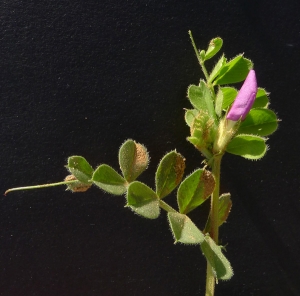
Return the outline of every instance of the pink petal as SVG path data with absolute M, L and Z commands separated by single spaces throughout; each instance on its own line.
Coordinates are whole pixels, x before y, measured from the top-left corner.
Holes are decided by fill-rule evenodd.
M 229 112 L 228 113 L 226 118 L 234 121 L 243 120 L 244 120 L 247 115 L 249 112 L 255 100 L 257 91 L 257 82 L 255 72 L 254 70 L 250 70 L 247 77 L 245 81 L 237 95 L 237 96 Z

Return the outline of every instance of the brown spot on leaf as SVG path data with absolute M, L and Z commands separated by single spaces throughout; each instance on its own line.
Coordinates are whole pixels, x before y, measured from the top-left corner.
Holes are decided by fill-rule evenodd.
M 146 148 L 141 144 L 137 143 L 135 143 L 136 151 L 136 163 L 138 166 L 147 167 L 148 164 L 149 158 Z
M 176 162 L 174 167 L 176 176 L 176 184 L 178 185 L 180 182 L 183 176 L 185 168 L 185 159 L 181 154 L 177 153 L 176 156 Z
M 80 182 L 79 180 L 78 182 L 70 183 L 72 184 L 67 184 L 69 190 L 71 190 L 73 192 L 84 192 L 88 190 L 91 186 Z M 68 175 L 67 177 L 66 175 L 65 181 L 74 181 L 78 179 L 73 175 Z
M 203 181 L 205 185 L 204 186 L 204 196 L 207 197 L 211 195 L 215 187 L 215 180 L 212 173 L 209 171 L 204 169 L 203 174 L 202 172 L 201 178 Z
M 68 181 L 77 180 L 75 176 L 73 175 L 69 175 L 65 177 L 65 181 Z

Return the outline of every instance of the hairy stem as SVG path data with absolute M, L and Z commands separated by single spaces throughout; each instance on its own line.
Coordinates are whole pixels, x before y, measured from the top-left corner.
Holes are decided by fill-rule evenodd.
M 204 62 L 201 57 L 199 52 L 194 41 L 191 31 L 188 32 L 192 43 L 192 45 L 196 54 L 196 56 L 203 72 L 205 76 L 206 80 L 208 80 L 209 76 L 204 64 Z
M 5 191 L 4 195 L 5 195 L 10 192 L 23 190 L 27 190 L 43 188 L 58 186 L 62 185 L 66 185 L 78 182 L 78 180 L 73 180 L 69 181 L 64 181 L 55 183 L 39 185 L 31 186 L 20 187 L 14 188 L 9 189 Z
M 161 200 L 159 200 L 159 206 L 166 211 L 169 212 L 177 213 L 177 211 L 170 206 L 168 204 Z
M 210 220 L 211 218 L 210 237 L 216 242 L 214 243 L 218 244 L 219 226 L 219 197 L 220 175 L 220 171 L 222 155 L 215 155 L 213 160 L 212 167 L 212 172 L 215 178 L 215 188 L 212 194 L 211 199 Z M 206 290 L 206 296 L 213 296 L 215 288 L 215 278 L 212 267 L 209 262 L 207 262 L 207 267 Z

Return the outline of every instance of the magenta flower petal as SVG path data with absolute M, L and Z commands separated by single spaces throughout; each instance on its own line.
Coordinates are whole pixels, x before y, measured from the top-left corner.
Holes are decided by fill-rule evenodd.
M 246 79 L 239 92 L 238 93 L 236 98 L 231 108 L 228 113 L 226 118 L 233 121 L 244 120 L 247 115 L 249 112 L 255 100 L 257 91 L 257 82 L 255 72 L 254 70 L 250 70 Z

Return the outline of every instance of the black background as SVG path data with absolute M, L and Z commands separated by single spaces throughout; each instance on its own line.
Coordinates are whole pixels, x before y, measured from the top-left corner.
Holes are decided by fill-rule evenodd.
M 3 0 L 0 5 L 1 74 L 0 129 L 1 149 L 1 191 L 16 186 L 48 183 L 62 180 L 67 173 L 64 166 L 69 155 L 82 155 L 95 167 L 104 162 L 118 169 L 117 151 L 125 139 L 131 138 L 146 145 L 150 153 L 152 163 L 140 179 L 153 187 L 155 168 L 165 152 L 176 149 L 186 157 L 187 174 L 199 166 L 202 158 L 186 140 L 188 129 L 183 120 L 184 108 L 190 106 L 186 98 L 188 84 L 197 83 L 202 75 L 191 45 L 187 31 L 192 29 L 198 48 L 205 48 L 212 37 L 221 36 L 224 41 L 223 50 L 229 59 L 242 52 L 254 61 L 259 86 L 266 88 L 271 94 L 271 108 L 277 112 L 282 121 L 278 130 L 268 141 L 270 149 L 264 159 L 258 162 L 252 162 L 229 155 L 223 158 L 221 191 L 232 193 L 233 207 L 228 223 L 221 228 L 221 241 L 228 248 L 226 253 L 236 273 L 231 280 L 217 284 L 216 295 L 300 295 L 300 245 L 299 150 L 299 106 L 300 6 L 296 0 L 278 1 L 122 1 L 118 0 L 84 1 L 39 1 Z M 174 245 L 164 212 L 157 220 L 142 219 L 124 207 L 124 198 L 108 195 L 94 187 L 84 194 L 65 192 L 63 187 L 13 193 L 1 198 L 0 239 L 0 296 L 31 295 L 204 295 L 206 263 L 198 247 Z M 192 220 L 202 228 L 209 204 L 191 214 Z M 175 195 L 166 199 L 174 206 Z

